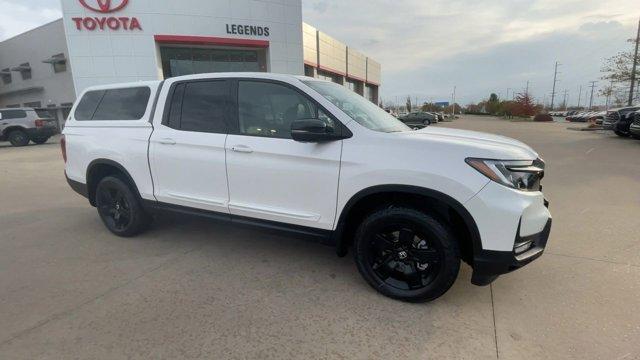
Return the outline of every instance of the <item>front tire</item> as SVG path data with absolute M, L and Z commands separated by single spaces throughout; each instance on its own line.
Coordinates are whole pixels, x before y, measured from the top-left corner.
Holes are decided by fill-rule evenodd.
M 459 246 L 451 231 L 445 223 L 426 213 L 410 208 L 399 207 L 395 208 L 391 207 L 374 212 L 362 222 L 356 234 L 354 248 L 354 258 L 359 271 L 369 285 L 385 296 L 409 302 L 428 302 L 441 296 L 455 283 L 460 267 L 460 253 Z
M 12 146 L 16 147 L 20 147 L 25 146 L 29 143 L 29 138 L 25 131 L 19 130 L 14 130 L 9 133 L 8 138 L 8 139 Z
M 614 130 L 614 133 L 619 136 L 622 137 L 628 137 L 629 135 L 629 134 L 616 130 Z
M 124 180 L 117 176 L 107 176 L 100 181 L 96 190 L 95 201 L 98 212 L 104 224 L 113 234 L 123 237 L 131 237 L 140 233 L 146 229 L 151 219 L 142 207 L 137 195 L 132 190 L 129 184 Z
M 432 125 L 431 124 L 431 120 L 427 119 L 423 121 L 423 125 L 426 126 Z

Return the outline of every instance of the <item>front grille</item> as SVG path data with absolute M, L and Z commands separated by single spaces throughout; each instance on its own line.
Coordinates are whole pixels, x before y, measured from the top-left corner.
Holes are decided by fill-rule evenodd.
M 635 113 L 634 118 L 633 125 L 635 125 L 640 126 L 640 112 L 636 112 L 638 113 Z
M 618 112 L 616 111 L 611 111 L 613 112 L 608 112 L 605 117 L 604 122 L 610 123 L 614 123 L 618 121 L 620 117 Z

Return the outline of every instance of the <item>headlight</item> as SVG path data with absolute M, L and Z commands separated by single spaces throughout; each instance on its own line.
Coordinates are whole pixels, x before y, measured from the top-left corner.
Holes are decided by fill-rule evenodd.
M 497 160 L 473 158 L 468 158 L 464 161 L 475 169 L 492 180 L 508 187 L 524 191 L 541 191 L 540 181 L 544 176 L 544 171 L 545 163 L 541 159 L 533 160 Z

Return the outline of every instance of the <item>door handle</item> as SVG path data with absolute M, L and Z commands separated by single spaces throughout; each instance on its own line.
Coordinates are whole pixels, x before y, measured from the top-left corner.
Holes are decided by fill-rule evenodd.
M 171 145 L 175 145 L 176 143 L 176 141 L 170 138 L 162 138 L 164 139 L 160 139 L 159 142 L 160 144 Z
M 231 146 L 231 150 L 235 152 L 244 153 L 252 153 L 253 151 L 251 148 L 245 145 L 237 145 L 232 147 Z

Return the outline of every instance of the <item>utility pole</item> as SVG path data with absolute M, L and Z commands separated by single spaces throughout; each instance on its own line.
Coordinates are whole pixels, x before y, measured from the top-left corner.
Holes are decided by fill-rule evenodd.
M 529 80 L 527 80 L 526 88 L 525 90 L 525 94 L 528 98 L 529 84 Z
M 591 81 L 591 94 L 590 99 L 589 110 L 591 110 L 592 109 L 593 101 L 594 88 L 595 88 L 597 81 Z
M 577 106 L 579 110 L 580 107 L 581 100 L 582 90 L 582 85 L 580 85 L 579 88 L 579 95 L 578 102 Z
M 636 72 L 638 56 L 638 52 L 640 40 L 640 21 L 639 19 L 637 34 L 635 41 L 635 49 L 631 77 L 631 82 L 628 102 L 628 106 L 632 106 L 634 98 L 634 90 L 636 78 Z
M 564 109 L 566 112 L 567 108 L 567 99 L 568 91 L 566 88 L 563 93 L 564 93 L 563 99 Z
M 556 93 L 555 89 L 556 89 L 557 78 L 559 62 L 556 61 L 555 65 L 554 76 L 553 88 L 551 96 L 552 96 L 551 101 L 551 110 L 555 109 L 554 108 L 554 102 Z
M 452 109 L 453 117 L 455 117 L 455 108 L 456 92 L 456 86 L 454 86 L 453 92 L 453 96 Z
M 511 89 L 512 88 L 507 88 L 506 97 L 505 95 L 505 100 L 509 100 L 509 92 Z

